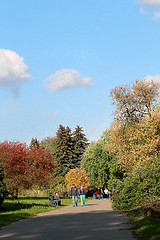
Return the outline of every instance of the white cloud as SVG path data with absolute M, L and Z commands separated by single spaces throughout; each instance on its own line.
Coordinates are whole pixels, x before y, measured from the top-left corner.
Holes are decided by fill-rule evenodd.
M 21 84 L 22 84 L 31 80 L 31 76 L 30 75 L 27 71 L 28 71 L 28 68 L 24 61 L 23 57 L 20 57 L 16 52 L 9 50 L 4 49 L 0 49 L 0 88 L 5 89 L 10 89 L 15 93 L 17 94 L 19 90 Z
M 160 12 L 158 12 L 154 14 L 154 18 L 156 19 L 160 18 Z
M 160 74 L 158 74 L 154 76 L 148 75 L 145 77 L 145 81 L 149 81 L 147 82 L 153 81 L 157 83 L 160 83 Z
M 45 80 L 44 85 L 47 89 L 48 87 L 49 92 L 51 92 L 59 90 L 63 90 L 71 88 L 81 87 L 85 86 L 89 86 L 93 85 L 90 77 L 82 77 L 80 73 L 73 69 L 64 69 L 60 70 L 57 70 L 55 74 L 51 74 L 48 79 Z
M 48 113 L 45 112 L 43 115 L 45 119 L 55 119 L 59 117 L 59 113 L 58 112 L 54 112 Z
M 147 12 L 152 12 L 154 16 L 154 19 L 156 19 L 160 18 L 160 0 L 138 0 L 137 2 L 141 5 L 140 10 L 140 14 L 144 14 L 142 15 L 149 13 Z
M 147 7 L 155 8 L 160 7 L 160 0 L 139 0 L 139 3 L 144 6 L 149 6 Z

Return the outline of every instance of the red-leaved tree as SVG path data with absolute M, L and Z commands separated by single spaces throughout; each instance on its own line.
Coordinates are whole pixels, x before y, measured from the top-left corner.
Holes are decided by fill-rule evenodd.
M 0 157 L 4 170 L 4 180 L 6 184 L 8 190 L 14 199 L 18 196 L 18 190 L 22 188 L 27 189 L 31 188 L 33 185 L 37 185 L 46 186 L 50 178 L 51 173 L 53 172 L 53 168 L 57 166 L 53 162 L 52 156 L 47 150 L 34 148 L 30 149 L 28 147 L 25 143 L 15 142 L 10 142 L 6 141 L 0 144 Z

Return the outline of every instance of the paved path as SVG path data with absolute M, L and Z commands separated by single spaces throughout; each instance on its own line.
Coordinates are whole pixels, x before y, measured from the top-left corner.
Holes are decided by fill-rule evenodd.
M 78 206 L 74 208 L 70 205 L 71 206 L 66 206 L 59 209 L 44 213 L 39 214 L 35 217 L 19 221 L 8 226 L 0 228 L 0 239 L 9 240 L 50 240 L 54 239 L 61 240 L 78 240 L 82 239 L 103 240 L 131 240 L 136 239 L 132 236 L 132 232 L 128 229 L 132 227 L 128 222 L 126 215 L 118 211 L 113 211 L 111 207 L 111 203 L 109 199 L 100 200 L 96 200 L 98 199 L 87 202 L 85 207 Z

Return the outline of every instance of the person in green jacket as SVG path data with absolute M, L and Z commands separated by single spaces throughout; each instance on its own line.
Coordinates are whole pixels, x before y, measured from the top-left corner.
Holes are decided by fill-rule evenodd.
M 83 186 L 81 186 L 80 192 L 81 206 L 85 206 L 85 188 L 84 190 Z

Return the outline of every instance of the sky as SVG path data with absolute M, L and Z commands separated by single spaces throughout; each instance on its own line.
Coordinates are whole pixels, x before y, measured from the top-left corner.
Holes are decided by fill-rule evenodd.
M 48 137 L 54 137 L 60 124 L 71 127 L 72 133 L 77 125 L 81 126 L 89 141 L 97 141 L 105 130 L 109 128 L 113 120 L 112 114 L 114 110 L 111 104 L 110 91 L 117 86 L 124 85 L 136 80 L 152 79 L 160 82 L 160 0 L 116 0 L 112 1 L 106 0 L 18 0 L 0 1 L 0 141 L 20 141 L 29 144 L 32 138 L 36 138 L 40 141 Z

